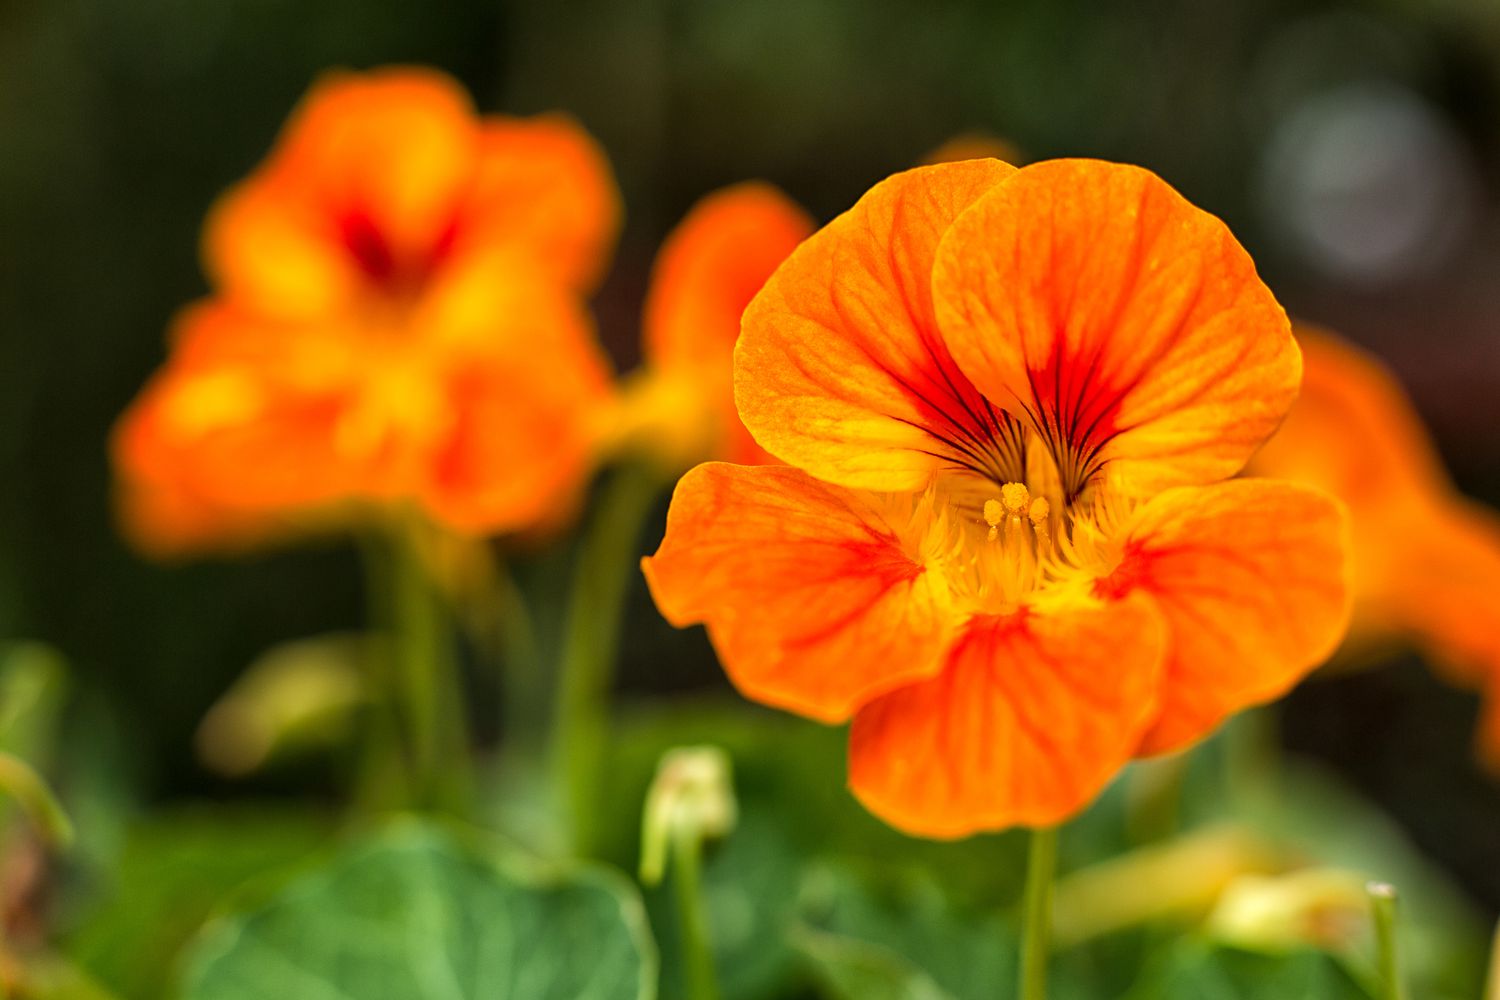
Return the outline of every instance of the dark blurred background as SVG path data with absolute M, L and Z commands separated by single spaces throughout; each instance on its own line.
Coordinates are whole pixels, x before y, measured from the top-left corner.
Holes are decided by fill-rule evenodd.
M 871 184 L 958 132 L 977 129 L 1010 139 L 1030 159 L 1079 154 L 1143 163 L 1230 223 L 1292 313 L 1330 326 L 1381 354 L 1404 378 L 1463 490 L 1500 505 L 1500 4 L 1490 0 L 1229 0 L 950 2 L 659 0 L 513 3 L 433 0 L 0 0 L 0 635 L 46 639 L 67 654 L 84 697 L 110 707 L 142 785 L 153 799 L 242 795 L 197 767 L 191 733 L 205 709 L 244 665 L 273 642 L 359 624 L 362 592 L 353 548 L 336 544 L 170 567 L 146 563 L 122 546 L 111 523 L 105 441 L 112 422 L 164 354 L 163 329 L 174 309 L 206 291 L 196 255 L 200 220 L 214 195 L 252 168 L 309 82 L 325 67 L 427 62 L 457 75 L 486 111 L 570 110 L 606 145 L 623 187 L 628 219 L 614 272 L 597 300 L 602 333 L 621 368 L 635 364 L 638 313 L 655 245 L 693 201 L 716 186 L 756 176 L 777 182 L 821 219 L 845 208 Z M 1290 748 L 1325 758 L 1389 811 L 1492 912 L 1500 908 L 1500 787 L 1471 762 L 1475 697 L 1443 687 L 1413 659 L 1382 671 L 1306 684 L 1284 708 L 1281 731 Z M 662 625 L 639 587 L 626 631 L 622 685 L 631 692 L 724 686 L 705 641 Z M 529 556 L 522 569 L 546 597 L 560 557 Z

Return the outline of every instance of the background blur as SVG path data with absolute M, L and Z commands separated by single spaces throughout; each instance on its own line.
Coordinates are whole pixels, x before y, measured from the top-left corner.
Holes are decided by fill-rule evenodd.
M 1142 163 L 1230 223 L 1292 314 L 1331 326 L 1382 355 L 1406 382 L 1462 489 L 1500 505 L 1500 2 L 1492 0 L 1392 0 L 1351 4 L 1298 0 L 1170 0 L 1126 5 L 1076 1 L 873 3 L 868 0 L 641 0 L 520 4 L 446 0 L 0 0 L 0 636 L 46 639 L 69 657 L 84 701 L 119 743 L 121 768 L 153 800 L 321 793 L 319 775 L 292 773 L 250 784 L 220 782 L 194 763 L 191 735 L 205 709 L 254 655 L 276 642 L 360 624 L 362 593 L 352 546 L 274 551 L 247 560 L 152 566 L 122 547 L 112 525 L 105 443 L 112 421 L 164 355 L 163 332 L 172 311 L 205 291 L 196 255 L 199 224 L 213 196 L 259 161 L 294 103 L 322 69 L 420 61 L 448 70 L 469 86 L 484 111 L 572 111 L 608 148 L 623 190 L 628 218 L 615 270 L 597 300 L 602 336 L 623 370 L 636 362 L 639 307 L 655 246 L 697 196 L 753 176 L 773 180 L 824 220 L 955 133 L 978 129 L 1008 138 L 1030 159 L 1079 154 Z M 1500 908 L 1500 784 L 1477 771 L 1469 747 L 1478 702 L 1439 684 L 1413 659 L 1387 670 L 1306 684 L 1283 708 L 1281 737 L 1291 749 L 1323 758 L 1384 807 L 1494 915 Z M 675 633 L 659 620 L 638 583 L 622 656 L 625 693 L 725 686 L 700 633 Z M 547 612 L 561 584 L 567 553 L 529 553 L 519 570 Z

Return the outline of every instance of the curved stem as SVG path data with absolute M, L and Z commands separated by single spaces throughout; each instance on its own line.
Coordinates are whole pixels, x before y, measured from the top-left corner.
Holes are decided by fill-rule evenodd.
M 1047 992 L 1047 968 L 1050 952 L 1052 899 L 1057 856 L 1057 828 L 1035 828 L 1030 835 L 1027 874 L 1023 902 L 1022 948 L 1020 966 L 1019 1000 L 1045 1000 Z
M 558 786 L 564 790 L 564 808 L 575 853 L 587 857 L 597 850 L 594 825 L 608 733 L 608 701 L 612 686 L 623 606 L 636 571 L 640 527 L 660 491 L 660 478 L 647 467 L 627 466 L 619 468 L 598 495 L 594 516 L 582 540 L 571 589 L 560 666 L 561 679 L 555 708 L 552 760 Z

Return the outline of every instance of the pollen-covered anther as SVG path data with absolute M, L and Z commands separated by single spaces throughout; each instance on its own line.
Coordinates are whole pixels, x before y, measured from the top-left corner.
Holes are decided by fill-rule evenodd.
M 1027 510 L 1031 503 L 1031 497 L 1028 489 L 1025 484 L 1018 482 L 1008 482 L 1001 487 L 1001 500 L 1006 511 L 1013 515 L 1020 515 Z
M 1031 501 L 1028 511 L 1028 517 L 1035 529 L 1041 532 L 1046 532 L 1050 513 L 1050 504 L 1046 497 L 1036 497 Z
M 983 503 L 983 517 L 989 528 L 988 538 L 992 541 L 996 539 L 998 534 L 998 528 L 1004 517 L 1004 509 L 1000 501 L 989 499 Z

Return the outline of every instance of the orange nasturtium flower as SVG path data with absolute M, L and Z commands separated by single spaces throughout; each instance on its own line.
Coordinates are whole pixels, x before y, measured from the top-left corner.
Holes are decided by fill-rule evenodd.
M 1348 506 L 1353 542 L 1354 613 L 1346 650 L 1354 656 L 1396 643 L 1412 643 L 1459 682 L 1487 694 L 1479 741 L 1480 752 L 1490 766 L 1500 769 L 1500 567 L 1500 515 L 1460 495 L 1451 482 L 1417 413 L 1393 376 L 1373 357 L 1327 332 L 1299 326 L 1297 334 L 1305 356 L 1305 375 L 1301 397 L 1282 427 L 1250 463 L 1251 474 L 1301 481 L 1339 496 Z
M 1017 169 L 993 159 L 918 168 L 887 179 L 798 248 L 748 307 L 734 361 L 738 410 L 757 442 L 790 466 L 699 465 L 678 483 L 660 550 L 643 564 L 657 603 L 673 624 L 705 623 L 730 676 L 747 696 L 829 723 L 852 719 L 849 780 L 856 795 L 883 819 L 911 833 L 945 838 L 1018 824 L 1049 825 L 1082 808 L 1131 757 L 1180 749 L 1209 732 L 1232 711 L 1279 696 L 1336 646 L 1347 619 L 1343 514 L 1337 502 L 1310 488 L 1275 481 L 1231 479 L 1292 406 L 1301 372 L 1286 316 L 1228 230 L 1146 170 L 1092 161 L 1051 161 Z
M 643 315 L 643 367 L 629 381 L 611 430 L 620 444 L 645 448 L 678 471 L 708 457 L 752 465 L 771 460 L 743 427 L 733 400 L 733 353 L 743 311 L 774 271 L 816 227 L 806 213 L 781 191 L 764 182 L 745 182 L 711 193 L 699 201 L 668 236 L 655 261 Z
M 488 532 L 528 527 L 576 490 L 594 449 L 592 412 L 609 398 L 611 378 L 582 299 L 599 278 L 618 228 L 619 200 L 608 164 L 593 140 L 567 117 L 478 117 L 462 87 L 440 72 L 414 68 L 330 74 L 315 85 L 291 118 L 265 163 L 220 199 L 206 222 L 203 251 L 213 295 L 179 315 L 168 360 L 120 422 L 113 443 L 125 529 L 147 550 L 169 552 L 247 542 L 300 525 L 343 517 L 357 504 L 412 505 L 457 531 Z

